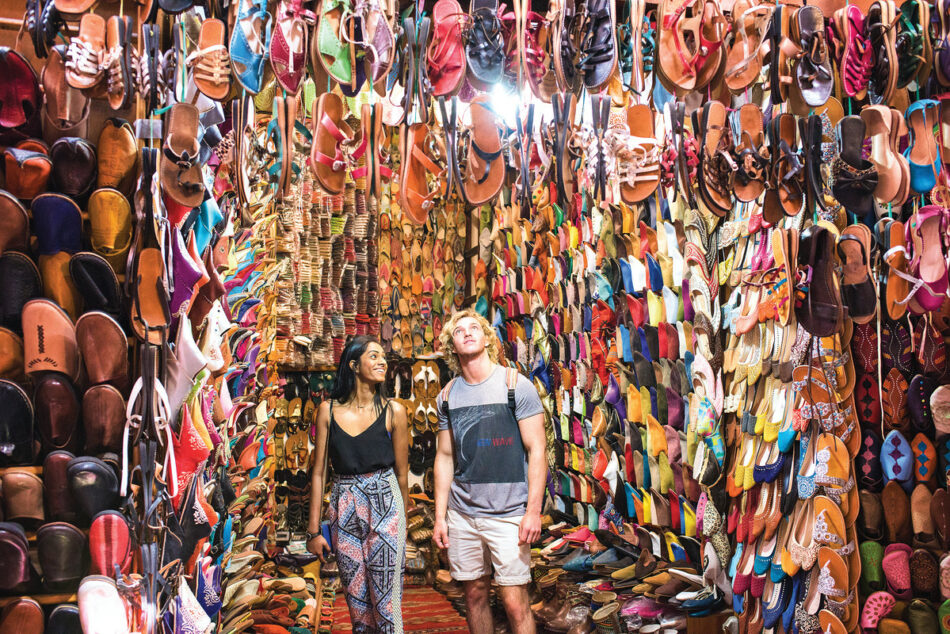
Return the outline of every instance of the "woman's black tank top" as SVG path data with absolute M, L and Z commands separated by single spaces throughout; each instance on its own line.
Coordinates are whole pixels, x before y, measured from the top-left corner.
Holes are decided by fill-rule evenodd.
M 333 416 L 331 407 L 329 426 L 329 457 L 334 473 L 341 475 L 359 475 L 395 466 L 395 457 L 390 435 L 386 428 L 386 413 L 389 408 L 384 407 L 375 421 L 360 434 L 353 437 L 340 427 Z

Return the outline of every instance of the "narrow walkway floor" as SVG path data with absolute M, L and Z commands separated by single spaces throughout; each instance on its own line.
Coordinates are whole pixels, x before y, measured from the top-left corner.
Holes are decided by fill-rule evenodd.
M 407 587 L 404 591 L 402 607 L 404 630 L 408 632 L 427 633 L 433 634 L 455 632 L 467 632 L 468 628 L 465 620 L 442 594 L 430 587 Z M 352 628 L 343 592 L 338 592 L 335 599 L 332 632 L 351 632 Z

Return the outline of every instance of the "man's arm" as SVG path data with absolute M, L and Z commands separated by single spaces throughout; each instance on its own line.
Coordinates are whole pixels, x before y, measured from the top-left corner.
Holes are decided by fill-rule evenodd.
M 451 432 L 447 430 L 442 430 L 438 432 L 437 443 L 437 451 L 434 463 L 434 473 L 435 517 L 433 536 L 436 545 L 442 548 L 448 548 L 448 538 L 446 520 L 448 498 L 454 473 L 454 462 Z
M 519 421 L 522 440 L 527 456 L 528 466 L 528 498 L 525 516 L 521 523 L 519 538 L 522 543 L 531 544 L 540 537 L 541 527 L 541 512 L 547 476 L 546 443 L 544 428 L 544 414 L 540 413 Z

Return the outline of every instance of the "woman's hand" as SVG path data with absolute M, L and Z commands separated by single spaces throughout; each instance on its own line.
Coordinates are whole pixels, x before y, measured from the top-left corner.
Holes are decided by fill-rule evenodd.
M 322 535 L 318 535 L 307 541 L 307 550 L 311 553 L 316 555 L 320 558 L 321 562 L 326 562 L 326 556 L 332 553 L 332 549 L 326 540 Z

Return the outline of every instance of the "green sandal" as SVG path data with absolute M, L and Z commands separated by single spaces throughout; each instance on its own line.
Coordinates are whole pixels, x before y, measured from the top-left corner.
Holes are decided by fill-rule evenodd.
M 355 53 L 350 45 L 346 44 L 343 37 L 343 30 L 347 24 L 352 24 L 346 17 L 353 12 L 349 0 L 324 0 L 321 5 L 318 32 L 314 42 L 318 52 L 317 56 L 330 77 L 339 83 L 352 86 L 354 78 L 353 67 Z

